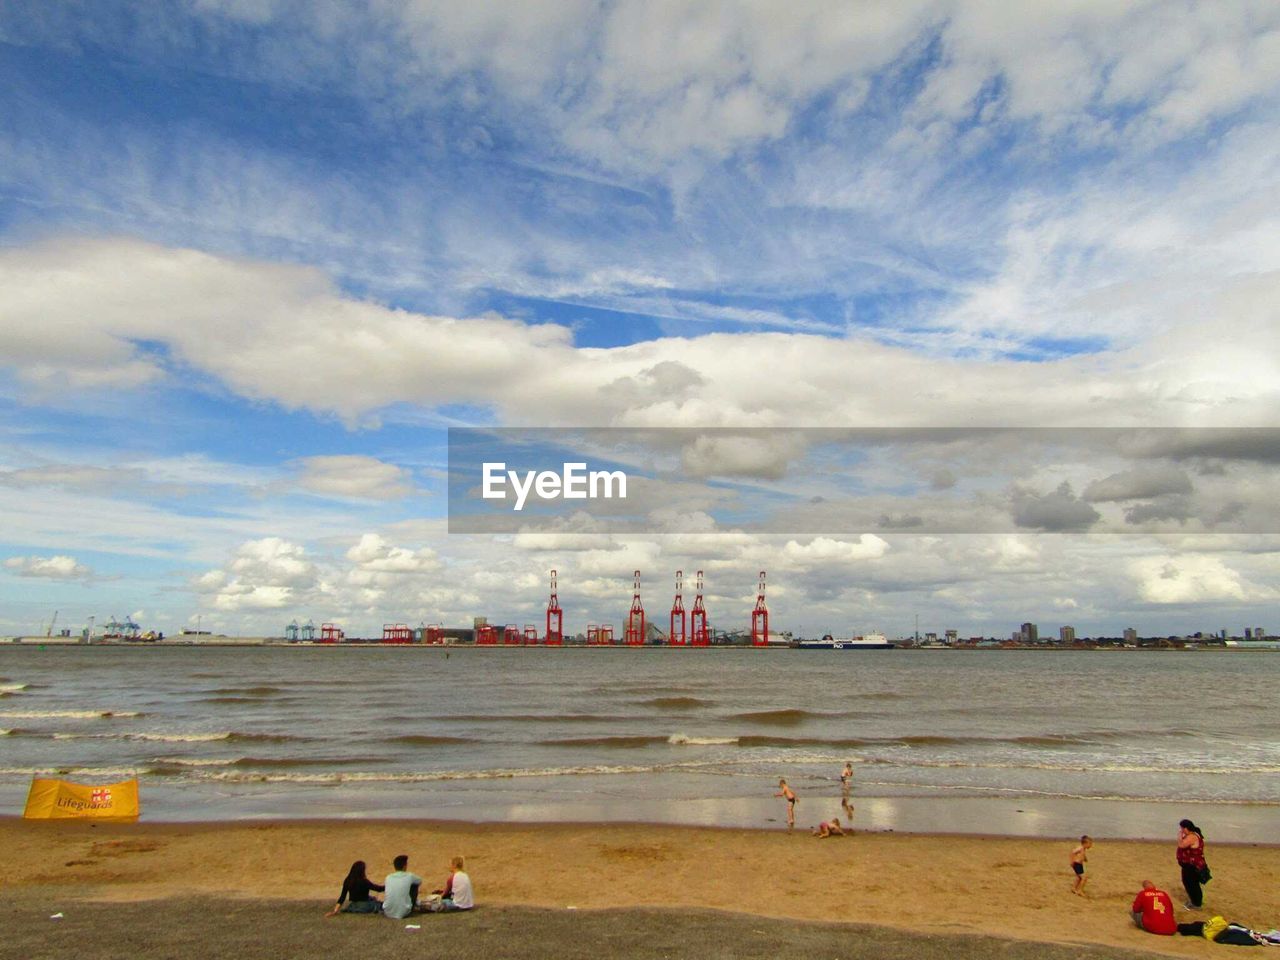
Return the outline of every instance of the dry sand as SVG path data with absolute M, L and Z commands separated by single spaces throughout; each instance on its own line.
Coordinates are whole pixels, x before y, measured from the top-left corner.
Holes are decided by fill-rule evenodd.
M 514 916 L 537 917 L 529 935 L 554 947 L 559 913 L 623 909 L 591 921 L 629 932 L 599 956 L 651 955 L 623 949 L 627 937 L 670 932 L 670 915 L 636 908 L 692 908 L 779 919 L 874 925 L 972 944 L 971 934 L 1059 944 L 1090 944 L 1126 950 L 1195 957 L 1217 948 L 1198 938 L 1155 938 L 1130 924 L 1128 907 L 1142 880 L 1150 878 L 1182 903 L 1172 843 L 1098 840 L 1090 855 L 1087 899 L 1070 894 L 1069 840 L 866 833 L 825 841 L 797 832 L 600 824 L 479 824 L 415 821 L 304 821 L 121 825 L 0 819 L 0 869 L 11 902 L 28 904 L 25 942 L 56 946 L 48 915 L 59 910 L 75 915 L 75 903 L 158 933 L 187 913 L 204 917 L 196 905 L 241 900 L 225 921 L 210 934 L 234 940 L 262 928 L 253 911 L 292 917 L 287 923 L 317 924 L 304 938 L 349 937 L 349 925 L 390 923 L 384 919 L 348 916 L 322 921 L 352 860 L 366 859 L 375 878 L 387 872 L 393 856 L 404 851 L 429 888 L 442 884 L 450 855 L 463 854 L 489 924 Z M 1216 878 L 1207 886 L 1205 911 L 1177 910 L 1181 921 L 1216 915 L 1266 929 L 1280 925 L 1280 849 L 1273 846 L 1211 844 L 1207 854 Z M 758 921 L 738 918 L 740 956 L 756 955 Z M 183 897 L 182 905 L 98 906 L 99 902 L 147 901 Z M 700 955 L 689 935 L 674 941 L 691 949 L 659 955 Z M 893 956 L 894 952 L 828 954 L 817 944 L 812 955 Z M 481 921 L 467 918 L 424 917 L 423 923 Z M 936 951 L 938 956 L 966 956 L 958 947 Z M 149 955 L 192 955 L 177 948 Z M 534 912 L 498 908 L 545 908 Z

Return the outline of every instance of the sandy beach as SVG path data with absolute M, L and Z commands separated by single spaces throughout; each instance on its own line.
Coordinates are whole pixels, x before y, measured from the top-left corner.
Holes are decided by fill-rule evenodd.
M 107 824 L 36 822 L 0 819 L 0 858 L 10 898 L 25 907 L 14 917 L 23 933 L 0 951 L 26 944 L 19 956 L 39 956 L 33 947 L 64 935 L 51 925 L 98 911 L 105 922 L 87 929 L 105 931 L 128 916 L 137 930 L 159 937 L 194 904 L 235 903 L 217 937 L 230 943 L 255 926 L 255 910 L 290 917 L 311 943 L 347 944 L 352 925 L 390 923 L 347 916 L 323 922 L 351 860 L 366 859 L 372 876 L 384 875 L 396 853 L 410 853 L 410 867 L 435 887 L 446 877 L 448 857 L 462 854 L 488 916 L 526 916 L 553 943 L 557 934 L 549 919 L 557 914 L 609 911 L 610 924 L 642 926 L 672 906 L 697 931 L 689 910 L 838 925 L 873 925 L 884 932 L 963 940 L 975 936 L 1199 957 L 1209 945 L 1201 939 L 1152 937 L 1130 926 L 1127 907 L 1143 879 L 1152 879 L 1182 903 L 1171 843 L 1099 840 L 1090 854 L 1088 898 L 1070 894 L 1069 840 L 866 833 L 819 841 L 803 830 L 750 830 L 638 825 L 566 824 L 521 825 L 422 821 L 289 821 L 186 824 Z M 1179 920 L 1203 919 L 1216 914 L 1266 930 L 1280 923 L 1273 895 L 1280 877 L 1280 851 L 1275 846 L 1210 844 L 1207 854 L 1216 878 L 1207 886 L 1205 911 L 1179 911 Z M 140 902 L 174 900 L 158 910 Z M 58 910 L 67 914 L 63 921 L 47 920 Z M 753 955 L 745 941 L 739 955 Z

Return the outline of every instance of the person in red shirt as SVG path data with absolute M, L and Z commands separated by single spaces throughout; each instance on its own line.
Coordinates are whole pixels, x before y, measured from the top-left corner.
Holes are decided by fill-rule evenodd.
M 1172 901 L 1167 893 L 1155 887 L 1151 880 L 1143 880 L 1142 889 L 1137 895 L 1131 907 L 1132 917 L 1137 926 L 1150 933 L 1160 935 L 1173 935 L 1177 930 Z

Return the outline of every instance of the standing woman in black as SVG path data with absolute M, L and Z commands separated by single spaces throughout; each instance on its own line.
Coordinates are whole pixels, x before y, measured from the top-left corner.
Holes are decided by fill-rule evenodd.
M 1204 838 L 1200 829 L 1190 819 L 1183 819 L 1179 825 L 1180 829 L 1176 853 L 1177 861 L 1180 866 L 1182 881 L 1188 897 L 1187 908 L 1199 909 L 1203 903 L 1203 897 L 1201 885 L 1201 872 L 1205 865 L 1204 846 Z

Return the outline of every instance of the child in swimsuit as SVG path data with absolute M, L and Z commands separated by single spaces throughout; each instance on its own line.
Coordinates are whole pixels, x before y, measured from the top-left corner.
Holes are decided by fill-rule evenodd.
M 797 798 L 793 790 L 789 787 L 785 778 L 779 779 L 779 791 L 775 793 L 775 796 L 784 797 L 788 804 L 788 812 L 787 819 L 789 828 L 793 828 L 795 821 L 795 806 Z
M 1075 876 L 1072 892 L 1079 896 L 1084 896 L 1084 887 L 1087 879 L 1085 875 L 1085 864 L 1087 860 L 1087 852 L 1093 845 L 1092 838 L 1084 834 L 1080 839 L 1080 843 L 1072 852 L 1070 859 L 1071 868 Z
M 828 822 L 824 821 L 811 831 L 816 838 L 824 838 L 834 836 L 844 836 L 844 832 L 837 817 Z

